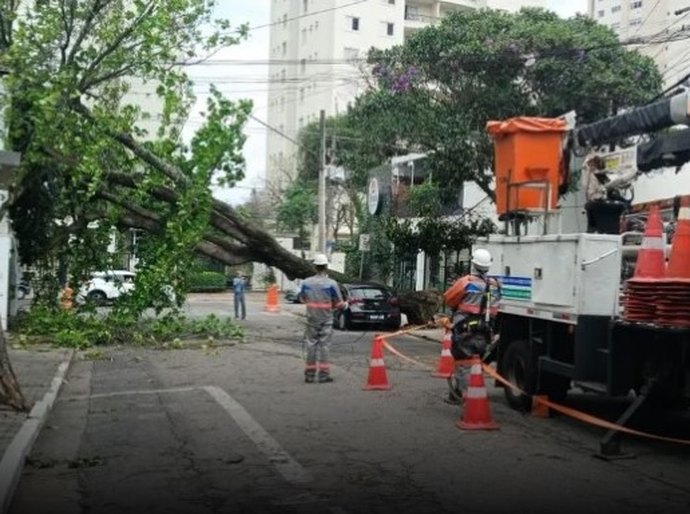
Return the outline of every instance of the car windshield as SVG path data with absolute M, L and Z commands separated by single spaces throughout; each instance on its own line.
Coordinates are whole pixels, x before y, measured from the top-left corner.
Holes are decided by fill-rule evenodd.
M 361 288 L 354 288 L 350 290 L 350 294 L 351 298 L 362 299 L 373 299 L 380 300 L 389 298 L 388 292 L 384 290 L 379 288 L 369 287 L 363 287 Z

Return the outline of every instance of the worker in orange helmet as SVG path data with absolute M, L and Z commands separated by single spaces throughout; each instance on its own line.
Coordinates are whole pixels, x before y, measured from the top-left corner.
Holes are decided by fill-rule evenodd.
M 452 319 L 446 325 L 452 332 L 451 353 L 456 360 L 465 361 L 456 367 L 455 374 L 449 381 L 450 389 L 447 403 L 457 405 L 463 403 L 463 394 L 466 389 L 471 368 L 469 359 L 475 356 L 484 357 L 493 339 L 493 323 L 498 311 L 498 305 L 500 301 L 500 287 L 497 280 L 487 276 L 493 260 L 489 251 L 485 249 L 474 249 L 471 260 L 472 268 L 471 273 L 460 278 L 444 293 L 444 301 L 453 311 Z

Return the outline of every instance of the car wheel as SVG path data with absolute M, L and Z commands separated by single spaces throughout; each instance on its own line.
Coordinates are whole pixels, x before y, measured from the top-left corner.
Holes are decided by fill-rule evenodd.
M 87 296 L 87 301 L 99 306 L 106 304 L 107 299 L 106 295 L 103 291 L 97 290 L 95 291 L 91 291 Z
M 529 395 L 522 394 L 509 387 L 504 388 L 506 398 L 509 405 L 515 409 L 524 412 L 529 412 L 531 408 L 532 399 L 530 395 L 535 393 L 536 379 L 535 368 L 528 341 L 524 340 L 518 340 L 510 343 L 503 356 L 501 368 L 506 379 Z
M 347 314 L 342 312 L 337 314 L 337 328 L 342 331 L 345 331 L 350 329 L 350 324 L 347 318 Z

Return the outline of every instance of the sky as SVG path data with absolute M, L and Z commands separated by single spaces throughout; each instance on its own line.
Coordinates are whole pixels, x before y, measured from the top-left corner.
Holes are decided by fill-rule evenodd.
M 195 84 L 197 102 L 185 128 L 185 137 L 189 138 L 200 125 L 209 87 L 212 82 L 230 99 L 251 99 L 254 105 L 253 116 L 266 122 L 268 99 L 268 81 L 269 67 L 262 64 L 249 65 L 245 61 L 266 61 L 269 57 L 269 28 L 260 28 L 250 31 L 249 38 L 238 45 L 220 51 L 204 65 L 195 66 L 188 71 Z M 247 163 L 246 168 L 245 179 L 232 188 L 217 188 L 214 192 L 215 196 L 234 205 L 241 204 L 247 200 L 253 188 L 260 189 L 264 187 L 266 166 L 266 128 L 254 120 L 250 120 L 245 129 L 247 140 L 244 147 L 244 155 Z M 254 27 L 270 23 L 270 10 L 271 0 L 218 0 L 214 18 L 228 18 L 235 26 L 244 23 Z M 548 0 L 548 8 L 555 11 L 562 17 L 569 17 L 578 12 L 586 13 L 588 0 Z M 228 61 L 244 60 L 244 64 L 228 63 Z

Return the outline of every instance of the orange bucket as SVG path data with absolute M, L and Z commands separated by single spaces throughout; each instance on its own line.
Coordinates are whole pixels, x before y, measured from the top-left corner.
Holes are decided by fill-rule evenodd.
M 560 119 L 519 117 L 501 121 L 490 121 L 487 125 L 487 132 L 493 137 L 495 154 L 496 200 L 498 215 L 504 214 L 509 211 L 543 211 L 548 206 L 549 210 L 554 210 L 558 200 L 558 189 L 561 182 L 560 175 L 563 133 L 567 130 L 566 122 Z M 522 182 L 541 182 L 521 185 Z

